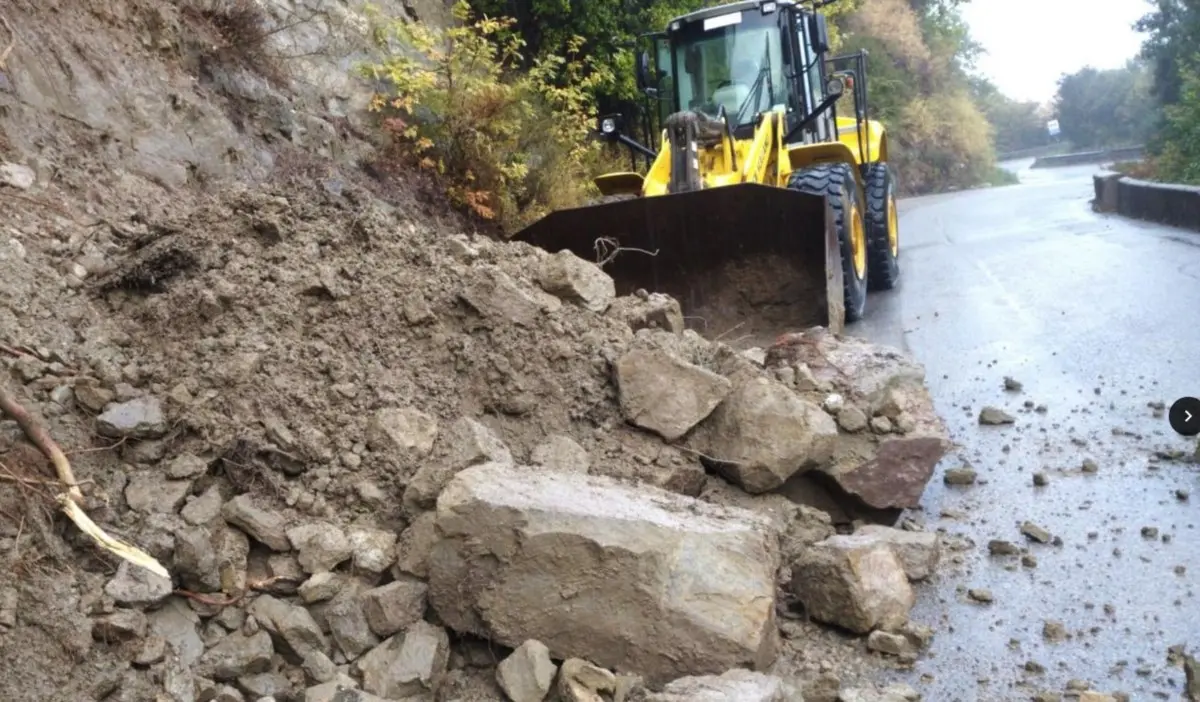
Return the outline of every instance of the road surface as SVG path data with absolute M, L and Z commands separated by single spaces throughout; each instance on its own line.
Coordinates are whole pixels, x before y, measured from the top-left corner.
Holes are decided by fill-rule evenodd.
M 936 580 L 920 587 L 913 619 L 935 627 L 935 642 L 913 670 L 888 675 L 913 684 L 934 702 L 1032 699 L 1040 691 L 1065 691 L 1070 680 L 1083 680 L 1101 692 L 1127 692 L 1133 700 L 1181 699 L 1184 671 L 1167 663 L 1168 647 L 1183 643 L 1200 652 L 1200 472 L 1195 464 L 1154 458 L 1155 451 L 1194 451 L 1197 441 L 1181 438 L 1149 405 L 1200 392 L 1200 235 L 1091 212 L 1093 166 L 1029 171 L 1029 160 L 1015 165 L 1021 185 L 913 199 L 901 202 L 902 283 L 896 290 L 870 296 L 868 317 L 847 332 L 907 349 L 925 364 L 931 393 L 961 450 L 943 463 L 927 490 L 922 520 L 947 538 L 946 564 Z M 943 485 L 943 471 L 967 461 L 978 471 L 979 482 L 966 488 Z M 991 539 L 1009 540 L 1036 558 L 1036 567 L 1023 566 L 1019 556 L 989 556 Z M 1014 426 L 979 426 L 977 416 L 984 405 L 999 406 L 1017 417 Z M 1061 545 L 1031 543 L 1018 530 L 1023 519 L 1034 522 L 1061 539 Z M 1061 622 L 1070 638 L 1053 643 L 1042 635 L 1046 620 Z M 967 588 L 989 589 L 994 601 L 984 605 L 967 598 Z M 1023 392 L 1004 391 L 1005 375 L 1023 382 Z M 1047 406 L 1044 414 L 1025 408 L 1024 402 Z M 1034 486 L 1035 472 L 1045 473 L 1047 485 Z M 1084 460 L 1095 461 L 1095 472 L 1082 471 Z

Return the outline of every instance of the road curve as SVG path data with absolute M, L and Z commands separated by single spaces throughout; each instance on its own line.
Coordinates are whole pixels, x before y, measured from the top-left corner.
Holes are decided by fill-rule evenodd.
M 892 673 L 939 702 L 1031 699 L 1039 691 L 1065 691 L 1070 680 L 1087 681 L 1095 690 L 1130 693 L 1132 699 L 1180 699 L 1184 672 L 1167 661 L 1168 647 L 1181 643 L 1200 650 L 1200 474 L 1196 464 L 1154 457 L 1155 451 L 1194 451 L 1197 442 L 1177 436 L 1148 403 L 1170 403 L 1182 395 L 1200 396 L 1200 235 L 1091 212 L 1093 166 L 1029 171 L 1028 160 L 1012 165 L 1023 181 L 1018 185 L 912 199 L 901 202 L 902 283 L 895 290 L 870 296 L 868 317 L 846 332 L 907 349 L 925 364 L 930 390 L 960 449 L 938 468 L 917 518 L 946 536 L 945 566 L 934 582 L 921 587 L 913 619 L 934 626 L 937 638 L 914 670 Z M 1035 557 L 1037 566 L 987 553 L 989 539 L 1009 540 Z M 978 471 L 979 482 L 966 488 L 943 485 L 943 471 L 966 461 Z M 984 405 L 999 406 L 1017 417 L 1013 426 L 979 426 L 977 416 Z M 1061 545 L 1033 543 L 1021 535 L 1019 522 L 1033 521 L 1061 539 Z M 1070 638 L 1053 642 L 1042 635 L 1046 620 L 1062 622 Z M 983 605 L 966 596 L 968 588 L 988 588 L 995 600 Z M 1004 391 L 1005 375 L 1023 382 L 1023 392 Z M 1096 462 L 1096 472 L 1081 471 L 1085 458 Z M 1045 473 L 1047 485 L 1034 486 L 1035 472 Z M 1025 402 L 1047 406 L 1044 413 L 1025 408 Z

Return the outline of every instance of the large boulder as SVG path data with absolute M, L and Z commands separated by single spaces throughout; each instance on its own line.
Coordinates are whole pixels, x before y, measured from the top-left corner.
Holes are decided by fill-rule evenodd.
M 691 363 L 664 349 L 646 348 L 633 348 L 615 362 L 615 375 L 621 409 L 624 417 L 629 423 L 656 433 L 670 442 L 679 439 L 708 416 L 730 392 L 732 385 L 728 379 L 710 370 Z
M 791 591 L 814 619 L 864 635 L 876 628 L 892 629 L 904 625 L 915 602 L 915 596 L 902 563 L 890 546 L 877 540 L 835 535 L 813 545 L 804 551 L 792 566 Z
M 489 464 L 458 472 L 437 500 L 437 528 L 442 537 L 429 557 L 430 602 L 446 626 L 515 647 L 532 638 L 545 643 L 554 659 L 583 658 L 610 669 L 635 673 L 659 684 L 682 676 L 714 674 L 736 667 L 762 668 L 772 661 L 777 645 L 775 618 L 775 574 L 779 564 L 778 533 L 768 520 L 746 510 L 722 507 L 654 488 L 629 486 L 607 477 Z
M 815 467 L 829 459 L 838 431 L 835 421 L 817 405 L 802 398 L 780 382 L 761 376 L 747 379 L 740 383 L 691 438 L 690 445 L 705 456 L 724 475 L 750 493 L 761 493 L 777 488 L 797 472 Z
M 953 445 L 924 384 L 924 366 L 899 351 L 818 328 L 801 333 L 783 335 L 767 351 L 767 368 L 791 368 L 809 384 L 804 387 L 817 395 L 837 392 L 848 411 L 859 412 L 867 419 L 885 417 L 887 422 L 877 421 L 873 426 L 888 427 L 888 433 L 843 434 L 834 446 L 832 459 L 820 467 L 840 488 L 875 509 L 915 509 L 936 466 Z

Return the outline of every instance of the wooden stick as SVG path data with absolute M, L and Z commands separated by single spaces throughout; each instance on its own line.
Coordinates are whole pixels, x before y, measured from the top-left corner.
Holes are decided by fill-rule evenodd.
M 34 419 L 21 405 L 16 402 L 4 387 L 0 386 L 0 411 L 10 416 L 21 428 L 26 435 L 51 461 L 55 468 L 60 482 L 67 487 L 67 493 L 73 501 L 82 506 L 85 500 L 74 475 L 68 459 L 43 426 Z

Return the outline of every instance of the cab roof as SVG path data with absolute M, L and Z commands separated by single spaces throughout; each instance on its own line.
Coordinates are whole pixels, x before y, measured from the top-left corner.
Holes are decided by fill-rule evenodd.
M 763 4 L 773 4 L 780 8 L 797 6 L 799 4 L 794 0 L 740 0 L 740 1 L 702 9 L 674 18 L 668 22 L 668 27 L 678 22 L 682 25 L 732 13 L 750 10 L 759 10 Z

